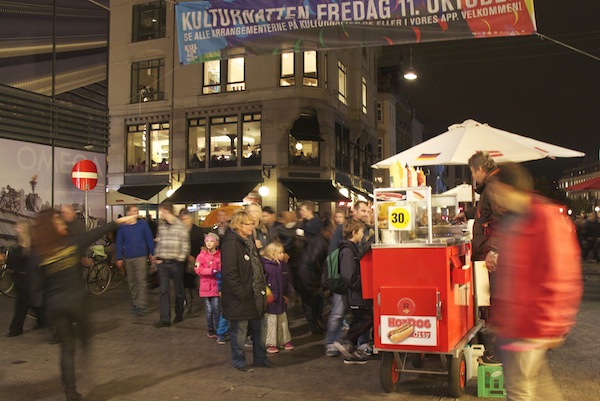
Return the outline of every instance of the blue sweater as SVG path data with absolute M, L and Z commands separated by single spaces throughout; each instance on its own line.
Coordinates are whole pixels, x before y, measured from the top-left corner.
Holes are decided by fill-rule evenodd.
M 145 220 L 138 220 L 135 224 L 131 225 L 126 224 L 120 225 L 117 232 L 116 245 L 116 258 L 117 260 L 141 257 L 146 257 L 154 254 L 154 243 L 152 234 L 148 225 Z

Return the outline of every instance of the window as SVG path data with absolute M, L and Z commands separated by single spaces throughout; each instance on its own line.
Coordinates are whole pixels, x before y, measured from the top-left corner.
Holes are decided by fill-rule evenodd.
M 373 150 L 371 144 L 366 144 L 362 153 L 363 157 L 361 162 L 362 166 L 362 172 L 361 177 L 364 179 L 373 180 L 373 169 L 370 167 L 373 163 L 372 156 Z
M 169 131 L 169 123 L 154 123 L 131 125 L 127 126 L 127 173 L 136 173 L 158 171 L 169 171 L 170 138 Z
M 340 123 L 336 122 L 335 127 L 336 145 L 336 152 L 335 156 L 336 168 L 344 172 L 350 173 L 350 140 L 349 129 L 345 127 Z
M 362 97 L 361 95 L 362 103 L 362 112 L 365 114 L 367 114 L 367 82 L 366 77 L 363 76 L 362 79 Z
M 243 149 L 241 149 L 242 154 L 241 165 L 244 166 L 256 166 L 262 164 L 261 153 L 261 114 L 255 114 L 243 115 L 242 132 L 242 141 Z
M 383 105 L 381 101 L 377 102 L 377 122 L 383 122 Z
M 203 63 L 204 70 L 203 75 L 203 94 L 217 93 L 221 92 L 221 87 L 220 60 L 214 60 L 212 61 L 208 61 Z
M 241 91 L 245 90 L 245 60 L 243 57 L 231 58 L 233 59 L 226 60 L 228 65 L 227 68 L 227 91 Z
M 228 116 L 226 117 L 214 117 L 210 118 L 210 125 L 209 129 L 210 139 L 210 160 L 209 167 L 226 167 L 237 166 L 237 160 L 238 154 L 237 150 L 238 144 L 238 116 Z
M 289 155 L 288 159 L 289 165 L 316 166 L 320 166 L 319 151 L 319 141 L 300 140 L 289 134 Z
M 160 100 L 164 100 L 164 84 L 162 78 L 164 74 L 164 59 L 152 60 L 132 63 L 131 80 L 131 103 L 136 103 Z
M 346 66 L 342 62 L 338 60 L 338 97 L 339 101 L 346 105 L 347 105 L 347 71 Z
M 280 86 L 295 86 L 295 56 L 293 52 L 285 52 L 287 53 L 282 53 L 280 59 L 281 63 L 280 72 Z
M 317 64 L 317 51 L 305 51 L 304 54 L 303 82 L 303 86 L 309 86 L 318 87 L 318 77 L 317 73 L 318 69 Z
M 189 161 L 188 166 L 190 169 L 206 167 L 206 118 L 199 118 L 197 119 L 190 119 L 188 122 L 189 142 L 188 146 L 189 152 Z
M 132 42 L 136 42 L 160 38 L 164 38 L 166 35 L 166 1 L 157 1 L 133 6 L 133 19 Z
M 361 175 L 361 166 L 362 162 L 364 159 L 364 153 L 360 147 L 359 143 L 352 145 L 353 157 L 352 156 L 353 164 L 353 173 L 356 177 Z
M 379 137 L 378 139 L 377 150 L 377 160 L 383 160 L 383 138 Z

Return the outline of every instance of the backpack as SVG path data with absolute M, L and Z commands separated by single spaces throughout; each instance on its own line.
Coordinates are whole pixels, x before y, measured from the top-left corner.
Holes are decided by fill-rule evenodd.
M 331 292 L 338 294 L 347 294 L 348 288 L 346 284 L 342 279 L 339 267 L 339 254 L 342 247 L 338 247 L 331 253 L 327 256 L 326 261 L 326 274 L 327 284 Z

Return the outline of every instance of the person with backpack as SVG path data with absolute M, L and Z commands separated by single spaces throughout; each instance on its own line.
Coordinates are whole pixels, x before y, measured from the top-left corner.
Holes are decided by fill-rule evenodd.
M 369 333 L 373 326 L 373 321 L 372 300 L 362 298 L 362 286 L 360 270 L 360 256 L 358 244 L 362 239 L 364 234 L 364 224 L 357 220 L 353 219 L 343 224 L 343 233 L 345 240 L 340 244 L 339 259 L 339 269 L 341 278 L 347 287 L 348 300 L 353 317 L 353 323 L 350 327 L 344 345 L 337 341 L 333 343 L 336 348 L 344 357 L 344 364 L 363 364 L 368 361 L 363 354 L 356 351 L 356 347 L 357 341 L 361 336 Z

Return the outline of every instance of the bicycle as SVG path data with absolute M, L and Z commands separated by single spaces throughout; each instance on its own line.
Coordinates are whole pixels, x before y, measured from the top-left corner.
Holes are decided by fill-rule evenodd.
M 120 269 L 114 263 L 110 263 L 109 266 L 111 274 L 110 286 L 108 287 L 111 289 L 118 287 L 119 285 L 125 281 L 127 275 L 126 274 L 126 270 L 124 267 Z
M 101 294 L 109 288 L 112 277 L 111 267 L 107 262 L 107 257 L 104 251 L 104 247 L 101 245 L 93 245 L 91 249 L 93 263 L 91 267 L 89 267 L 86 279 L 86 284 L 88 289 L 92 294 L 97 295 Z
M 16 293 L 12 291 L 14 287 L 14 281 L 12 271 L 8 269 L 8 265 L 6 263 L 2 263 L 0 267 L 0 293 L 7 296 L 12 297 L 16 297 Z M 5 251 L 6 258 L 8 258 L 8 250 Z

